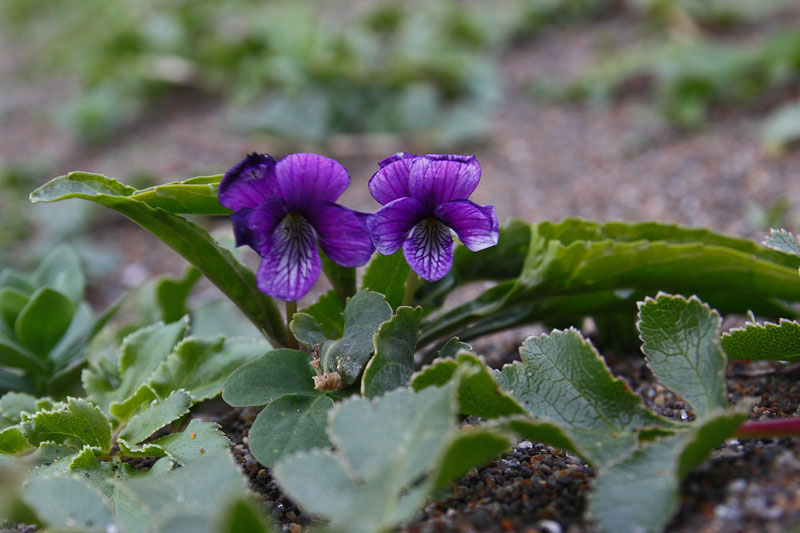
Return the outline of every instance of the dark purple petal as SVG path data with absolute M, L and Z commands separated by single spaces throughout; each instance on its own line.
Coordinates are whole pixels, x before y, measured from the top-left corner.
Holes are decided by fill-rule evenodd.
M 248 208 L 242 208 L 239 210 L 234 212 L 230 215 L 231 217 L 235 239 L 236 246 L 250 245 L 254 250 L 256 248 L 253 239 L 252 231 L 250 227 L 250 219 L 254 209 Z
M 274 168 L 276 164 L 274 159 L 268 155 L 252 153 L 228 171 L 221 180 L 218 191 L 219 200 L 222 205 L 233 210 L 238 210 L 244 208 L 254 208 L 263 200 L 276 196 L 277 191 L 274 181 Z
M 432 209 L 440 204 L 454 200 L 466 200 L 475 189 L 480 179 L 481 170 L 475 156 L 447 155 L 427 155 L 413 161 L 410 169 L 409 188 L 411 195 L 424 203 Z
M 471 251 L 478 251 L 498 244 L 499 230 L 496 215 L 492 206 L 481 206 L 467 200 L 456 200 L 439 205 L 435 211 L 436 217 L 443 223 L 455 231 L 460 241 Z
M 397 199 L 411 196 L 409 188 L 409 171 L 411 164 L 419 157 L 409 153 L 401 152 L 380 162 L 381 169 L 373 175 L 368 184 L 369 189 L 373 197 L 380 203 L 384 205 Z
M 321 270 L 321 265 L 311 225 L 302 216 L 287 215 L 272 234 L 256 276 L 259 289 L 270 296 L 289 301 L 299 300 L 311 289 L 318 277 Z
M 421 221 L 433 215 L 422 203 L 413 198 L 401 198 L 391 202 L 371 215 L 366 222 L 374 244 L 379 253 L 386 255 L 390 255 L 397 251 L 408 237 L 410 231 Z
M 248 244 L 263 257 L 267 255 L 269 251 L 274 233 L 288 213 L 284 200 L 280 198 L 272 198 L 262 202 L 257 208 L 252 211 L 247 221 L 248 231 L 247 236 L 249 240 Z M 236 233 L 236 220 L 234 217 L 240 212 L 236 212 L 231 216 L 234 221 L 234 230 Z
M 403 245 L 404 256 L 409 265 L 419 276 L 428 281 L 436 281 L 444 277 L 451 268 L 453 260 L 453 240 L 449 229 L 437 220 L 426 219 L 419 223 L 414 229 L 411 236 Z
M 334 262 L 345 267 L 356 267 L 366 264 L 374 251 L 374 247 L 364 220 L 354 211 L 333 202 L 316 202 L 310 206 L 308 211 L 303 213 L 317 232 L 319 243 L 324 253 Z
M 349 175 L 343 166 L 332 159 L 320 155 L 304 153 L 300 153 L 286 156 L 276 164 L 275 173 L 280 194 L 286 201 L 291 212 L 301 209 L 316 201 L 335 201 L 347 187 L 350 181 Z

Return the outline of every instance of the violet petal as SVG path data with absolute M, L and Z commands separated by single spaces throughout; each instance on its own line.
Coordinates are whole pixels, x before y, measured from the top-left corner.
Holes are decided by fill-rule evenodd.
M 280 196 L 285 199 L 290 211 L 300 210 L 319 200 L 335 201 L 347 187 L 350 181 L 349 175 L 343 166 L 335 160 L 320 155 L 305 153 L 297 153 L 285 157 L 276 164 L 275 171 L 277 185 L 280 191 Z
M 480 206 L 468 200 L 456 200 L 439 205 L 434 212 L 437 218 L 443 223 L 455 231 L 460 241 L 471 251 L 479 251 L 497 244 L 499 235 L 497 224 L 497 219 L 492 206 Z
M 252 211 L 247 221 L 249 231 L 247 235 L 251 241 L 247 243 L 260 255 L 264 257 L 268 254 L 271 246 L 273 233 L 274 233 L 288 213 L 285 202 L 280 198 L 272 198 L 262 202 L 257 208 Z M 234 223 L 234 227 L 236 230 L 236 212 L 232 216 Z
M 309 210 L 303 213 L 317 232 L 319 243 L 324 253 L 334 262 L 345 267 L 356 267 L 366 264 L 374 251 L 374 247 L 364 220 L 354 211 L 333 202 L 316 202 L 310 206 Z
M 423 204 L 413 197 L 396 199 L 369 216 L 367 223 L 372 240 L 378 252 L 384 255 L 390 255 L 397 251 L 403 244 L 413 227 L 432 214 Z
M 400 198 L 412 196 L 409 189 L 409 172 L 411 164 L 418 158 L 410 154 L 400 153 L 385 159 L 380 162 L 381 167 L 372 177 L 369 181 L 368 185 L 370 192 L 375 199 L 377 201 L 383 205 Z M 399 157 L 402 154 L 408 157 Z
M 480 179 L 481 169 L 479 164 L 474 156 L 459 156 L 427 155 L 413 161 L 410 169 L 409 188 L 412 195 L 433 209 L 440 204 L 454 200 L 466 200 L 475 189 Z
M 274 181 L 274 168 L 276 164 L 275 160 L 268 155 L 254 153 L 247 156 L 224 175 L 220 183 L 218 191 L 219 201 L 223 206 L 233 210 L 238 210 L 244 208 L 255 208 L 261 201 L 275 196 L 277 192 Z
M 450 269 L 453 261 L 453 240 L 449 229 L 437 220 L 425 219 L 414 227 L 411 237 L 404 242 L 403 247 L 404 256 L 409 265 L 419 276 L 428 281 L 436 281 L 444 277 Z
M 321 270 L 321 265 L 311 225 L 303 217 L 290 215 L 284 218 L 272 234 L 268 248 L 258 269 L 256 277 L 259 289 L 270 296 L 289 301 L 299 300 L 310 290 L 316 281 Z

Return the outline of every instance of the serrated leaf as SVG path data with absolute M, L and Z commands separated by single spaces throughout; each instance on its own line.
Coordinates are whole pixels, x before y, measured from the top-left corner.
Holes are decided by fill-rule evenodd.
M 728 357 L 735 360 L 777 360 L 792 361 L 800 359 L 800 322 L 782 319 L 779 323 L 747 324 L 745 328 L 731 330 L 723 335 L 721 339 L 721 345 Z
M 183 338 L 188 327 L 188 317 L 183 320 L 169 324 L 158 323 L 141 329 L 129 335 L 124 339 L 119 352 L 118 366 L 121 383 L 116 386 L 108 382 L 99 369 L 91 369 L 83 374 L 83 383 L 89 397 L 104 409 L 108 411 L 113 403 L 123 403 L 136 393 L 143 384 L 147 383 L 153 373 L 172 351 L 173 347 Z
M 410 269 L 400 249 L 394 254 L 388 256 L 376 254 L 367 267 L 362 282 L 362 288 L 377 292 L 385 295 L 387 301 L 394 310 L 402 304 L 406 283 L 409 275 Z
M 53 527 L 68 528 L 78 528 L 82 531 L 91 532 L 106 532 L 113 522 L 113 517 L 102 494 L 97 490 L 81 480 L 79 476 L 56 476 L 50 477 L 38 476 L 30 479 L 23 485 L 22 492 L 25 500 L 47 524 Z
M 303 309 L 301 312 L 312 317 L 322 330 L 325 336 L 330 339 L 340 337 L 344 329 L 344 317 L 343 319 L 344 308 L 335 291 L 331 290 L 320 297 L 317 302 Z
M 800 246 L 792 233 L 783 229 L 778 230 L 774 229 L 771 229 L 769 234 L 763 243 L 766 246 L 773 249 L 798 256 L 800 256 Z
M 254 458 L 267 467 L 271 467 L 282 458 L 299 451 L 303 451 L 318 447 L 326 447 L 330 445 L 325 430 L 328 418 L 328 412 L 333 405 L 333 400 L 324 394 L 309 395 L 287 394 L 269 403 L 258 415 L 249 432 L 250 450 Z
M 725 377 L 726 359 L 719 345 L 721 319 L 718 313 L 694 297 L 688 299 L 678 296 L 659 294 L 655 299 L 649 298 L 639 305 L 639 320 L 637 324 L 643 343 L 642 350 L 646 356 L 648 366 L 654 374 L 665 386 L 683 397 L 693 408 L 698 416 L 727 407 Z
M 432 474 L 454 431 L 456 411 L 453 392 L 449 387 L 439 388 L 431 387 L 418 393 L 405 389 L 394 391 L 373 402 L 360 398 L 349 399 L 341 403 L 331 414 L 329 433 L 332 442 L 337 449 L 337 456 L 325 450 L 317 450 L 288 457 L 275 466 L 273 474 L 283 490 L 307 512 L 331 520 L 331 527 L 356 532 L 369 532 L 387 530 L 409 518 L 425 500 L 432 487 Z
M 14 330 L 15 324 L 17 317 L 29 300 L 29 296 L 14 288 L 10 287 L 3 287 L 0 291 L 0 317 L 11 332 Z
M 161 208 L 160 204 L 148 205 L 149 197 L 136 197 L 137 191 L 114 180 L 97 174 L 75 172 L 54 179 L 31 193 L 30 198 L 32 202 L 53 202 L 71 198 L 79 198 L 104 205 L 121 213 L 152 233 L 177 252 L 198 269 L 239 307 L 242 311 L 275 346 L 287 342 L 281 315 L 273 300 L 259 291 L 253 272 L 241 263 L 226 249 L 215 241 L 206 230 L 182 217 L 173 214 Z M 197 184 L 204 187 L 210 184 Z
M 324 372 L 338 372 L 342 377 L 343 384 L 347 385 L 356 381 L 373 352 L 372 338 L 377 331 L 380 324 L 392 317 L 392 309 L 381 294 L 362 290 L 349 300 L 344 312 L 344 331 L 341 338 L 327 342 L 322 347 L 320 351 L 320 361 Z
M 316 374 L 310 364 L 310 359 L 307 354 L 298 350 L 280 349 L 269 351 L 263 356 L 245 365 L 233 372 L 224 385 L 222 398 L 230 405 L 237 407 L 264 405 L 286 394 L 302 394 L 315 395 L 319 393 L 314 388 L 313 378 Z
M 362 379 L 361 390 L 363 396 L 373 398 L 407 384 L 413 372 L 416 344 L 419 334 L 419 326 L 423 313 L 422 307 L 398 307 L 395 315 L 380 325 L 377 332 L 373 337 L 374 355 L 369 361 L 365 368 Z
M 589 517 L 598 522 L 602 529 L 610 532 L 623 531 L 662 531 L 678 507 L 678 492 L 680 480 L 692 469 L 701 463 L 712 449 L 731 436 L 746 418 L 745 413 L 729 413 L 715 414 L 707 419 L 695 421 L 691 429 L 644 445 L 630 456 L 599 470 L 589 497 Z
M 29 394 L 16 392 L 10 392 L 0 397 L 0 420 L 7 420 L 12 425 L 18 424 L 21 420 L 22 413 L 34 414 L 37 410 L 37 399 L 33 396 Z M 2 429 L 3 425 L 0 425 L 0 429 Z
M 112 403 L 109 409 L 110 414 L 115 418 L 117 424 L 126 423 L 130 417 L 134 415 L 142 406 L 147 405 L 157 399 L 157 394 L 147 385 L 141 385 L 134 394 L 128 397 L 125 401 Z
M 72 439 L 86 445 L 94 447 L 106 452 L 111 448 L 111 426 L 101 410 L 84 400 L 75 398 L 69 398 L 66 407 L 58 410 L 50 411 L 41 411 L 23 422 L 23 432 L 26 439 L 32 444 L 39 444 L 46 441 L 65 443 Z
M 600 465 L 606 464 L 623 456 L 637 444 L 637 431 L 645 427 L 670 426 L 669 422 L 649 412 L 642 406 L 641 401 L 622 381 L 613 377 L 602 359 L 589 342 L 582 338 L 577 330 L 572 329 L 564 331 L 554 330 L 551 334 L 527 338 L 520 350 L 522 362 L 504 366 L 495 376 L 502 389 L 511 395 L 536 419 L 561 425 L 587 461 Z
M 58 246 L 46 256 L 33 275 L 31 280 L 37 288 L 48 287 L 67 296 L 75 305 L 82 300 L 85 288 L 85 280 L 78 256 L 72 249 L 66 246 Z
M 8 455 L 15 455 L 29 451 L 34 447 L 25 439 L 20 426 L 11 426 L 0 430 L 0 453 Z
M 73 302 L 65 295 L 48 287 L 44 287 L 35 292 L 17 317 L 15 324 L 15 334 L 21 345 L 37 354 L 44 356 L 54 347 L 66 332 L 72 320 L 75 309 Z
M 438 353 L 439 358 L 455 358 L 460 351 L 472 352 L 472 346 L 459 340 L 458 337 L 452 337 L 442 346 Z
M 119 440 L 125 443 L 126 447 L 133 451 L 141 450 L 137 445 L 149 437 L 155 432 L 170 423 L 188 413 L 193 402 L 191 397 L 185 390 L 177 390 L 161 401 L 155 402 L 132 417 L 119 435 Z
M 167 396 L 171 391 L 182 388 L 188 391 L 196 402 L 211 398 L 221 393 L 224 383 L 235 370 L 262 356 L 271 349 L 268 343 L 242 339 L 226 340 L 220 336 L 214 339 L 202 339 L 191 337 L 180 342 L 166 359 L 154 372 L 149 381 L 150 387 L 162 398 Z
M 494 376 L 482 360 L 474 354 L 462 352 L 454 359 L 439 359 L 413 376 L 411 386 L 418 391 L 430 386 L 441 386 L 449 382 L 461 370 L 458 395 L 460 413 L 489 419 L 518 414 L 525 414 L 526 410 L 511 396 L 500 388 Z
M 194 419 L 188 425 L 184 431 L 167 435 L 153 441 L 153 445 L 163 449 L 168 456 L 179 464 L 184 465 L 201 460 L 210 456 L 228 449 L 231 443 L 221 430 L 219 424 Z

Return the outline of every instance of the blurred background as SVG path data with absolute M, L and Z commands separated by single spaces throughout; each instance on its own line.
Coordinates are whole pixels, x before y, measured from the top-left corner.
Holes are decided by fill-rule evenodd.
M 181 273 L 182 259 L 120 216 L 77 200 L 53 205 L 28 205 L 27 193 L 51 178 L 76 169 L 102 173 L 137 187 L 223 172 L 252 150 L 276 156 L 299 151 L 317 152 L 341 160 L 353 177 L 342 203 L 369 212 L 377 207 L 365 188 L 380 159 L 396 151 L 475 153 L 483 167 L 483 180 L 473 200 L 495 206 L 502 222 L 516 216 L 531 221 L 577 216 L 593 219 L 653 219 L 693 225 L 760 239 L 770 226 L 797 228 L 800 218 L 800 3 L 795 0 L 608 0 L 376 1 L 136 0 L 61 2 L 43 0 L 2 0 L 0 10 L 0 263 L 24 267 L 35 262 L 57 242 L 70 242 L 79 252 L 91 277 L 112 290 L 93 298 L 107 302 L 122 290 L 163 272 Z M 226 219 L 202 222 L 229 231 Z

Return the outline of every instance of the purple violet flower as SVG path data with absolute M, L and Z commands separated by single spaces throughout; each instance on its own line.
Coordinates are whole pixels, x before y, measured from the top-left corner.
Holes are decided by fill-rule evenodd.
M 481 170 L 475 156 L 429 154 L 422 156 L 401 152 L 381 161 L 380 168 L 369 181 L 370 192 L 383 207 L 370 216 L 367 222 L 376 249 L 383 255 L 393 254 L 402 246 L 404 255 L 409 265 L 419 276 L 428 281 L 436 281 L 445 276 L 452 266 L 453 256 L 452 229 L 460 240 L 470 251 L 478 251 L 496 245 L 499 237 L 498 222 L 494 208 L 473 203 L 467 199 L 479 183 Z
M 334 262 L 345 267 L 361 266 L 368 261 L 374 250 L 365 222 L 366 216 L 334 203 L 350 183 L 350 177 L 344 167 L 336 161 L 319 155 L 303 153 L 289 155 L 276 162 L 270 155 L 252 153 L 225 174 L 219 186 L 219 200 L 222 205 L 235 211 L 231 214 L 237 246 L 249 245 L 263 258 L 256 275 L 259 289 L 266 294 L 283 300 L 296 301 L 309 291 L 319 276 L 321 265 L 317 249 L 317 241 L 325 254 Z

